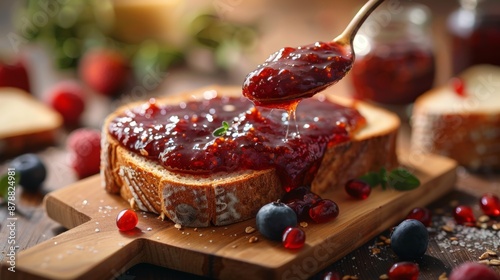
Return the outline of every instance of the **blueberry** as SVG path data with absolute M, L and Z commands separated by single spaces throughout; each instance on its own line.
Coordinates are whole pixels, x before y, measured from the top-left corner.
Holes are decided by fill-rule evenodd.
M 429 236 L 428 232 L 426 228 L 420 221 L 412 219 L 406 219 L 397 226 L 394 230 L 391 235 L 391 246 L 393 250 L 398 256 L 402 260 L 415 260 L 421 258 L 425 253 L 427 249 L 429 241 Z
M 284 230 L 288 227 L 293 227 L 297 226 L 297 217 L 294 211 L 284 203 L 277 201 L 279 202 L 274 202 L 264 205 L 258 212 L 256 218 L 256 225 L 259 232 L 267 238 L 276 241 L 281 241 Z
M 44 164 L 39 157 L 35 154 L 24 154 L 13 159 L 10 164 L 10 167 L 15 169 L 15 172 L 19 174 L 20 178 L 20 182 L 19 183 L 25 190 L 33 192 L 38 190 L 46 177 L 46 169 Z

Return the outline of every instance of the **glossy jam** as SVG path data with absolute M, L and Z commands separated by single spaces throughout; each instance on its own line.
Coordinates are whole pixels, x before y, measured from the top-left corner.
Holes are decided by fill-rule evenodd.
M 242 170 L 262 170 L 275 167 L 286 191 L 301 185 L 309 185 L 317 171 L 319 165 L 328 146 L 349 140 L 351 132 L 364 124 L 365 120 L 356 110 L 316 99 L 309 99 L 302 101 L 296 112 L 296 120 L 288 124 L 289 119 L 287 113 L 281 110 L 256 109 L 246 98 L 228 97 L 211 98 L 174 105 L 156 105 L 154 98 L 142 105 L 128 110 L 110 122 L 109 131 L 123 146 L 136 153 L 162 164 L 166 169 L 181 173 L 202 174 L 211 174 L 217 172 L 232 172 Z M 220 127 L 224 120 L 231 125 L 224 137 L 216 137 L 212 135 L 213 131 Z M 301 134 L 285 138 L 288 125 L 297 129 Z M 206 92 L 207 96 L 216 92 Z
M 251 100 L 257 105 L 262 106 L 282 108 L 288 108 L 298 100 L 309 97 L 342 79 L 352 67 L 353 59 L 353 55 L 350 50 L 334 42 L 316 42 L 316 43 L 295 48 L 289 47 L 285 47 L 273 54 L 261 65 L 255 70 L 248 74 L 243 84 L 243 95 Z

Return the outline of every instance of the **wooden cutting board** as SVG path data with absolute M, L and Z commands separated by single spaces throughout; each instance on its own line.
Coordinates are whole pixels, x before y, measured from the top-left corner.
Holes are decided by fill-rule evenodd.
M 335 220 L 325 224 L 310 224 L 304 228 L 307 238 L 305 247 L 299 250 L 284 249 L 280 243 L 266 240 L 257 232 L 245 233 L 245 227 L 256 225 L 254 219 L 228 226 L 177 230 L 172 222 L 158 220 L 156 215 L 140 212 L 137 230 L 125 233 L 118 231 L 115 223 L 116 214 L 129 205 L 118 196 L 107 194 L 103 189 L 98 175 L 79 182 L 49 194 L 45 199 L 47 213 L 53 219 L 71 230 L 19 253 L 16 272 L 7 274 L 18 279 L 108 279 L 138 263 L 145 262 L 199 275 L 227 279 L 305 279 L 346 255 L 390 227 L 399 223 L 413 207 L 424 206 L 447 193 L 453 188 L 456 177 L 456 162 L 440 156 L 409 153 L 400 156 L 400 161 L 420 178 L 422 185 L 416 190 L 401 192 L 376 188 L 367 200 L 361 201 L 349 198 L 342 188 L 322 195 L 337 202 L 340 209 L 340 216 Z M 248 241 L 253 235 L 259 239 L 255 244 Z

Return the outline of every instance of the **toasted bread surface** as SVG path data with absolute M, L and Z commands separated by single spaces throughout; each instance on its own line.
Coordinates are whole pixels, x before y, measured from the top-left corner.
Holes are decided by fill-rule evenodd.
M 124 148 L 107 130 L 109 122 L 126 109 L 143 104 L 141 102 L 126 105 L 120 108 L 106 119 L 103 127 L 101 165 L 102 183 L 108 192 L 119 194 L 141 210 L 157 213 L 185 226 L 200 227 L 212 225 L 225 225 L 252 218 L 262 205 L 278 199 L 284 194 L 280 179 L 274 169 L 260 170 L 246 170 L 230 173 L 221 172 L 203 176 L 177 173 L 169 171 L 162 166 Z M 400 122 L 396 115 L 362 102 L 356 102 L 354 105 L 367 120 L 367 125 L 356 133 L 352 141 L 333 146 L 326 153 L 312 185 L 312 190 L 319 193 L 333 187 L 338 187 L 350 179 L 369 171 L 383 167 L 391 168 L 397 164 L 396 150 L 396 137 Z M 158 100 L 157 102 L 172 104 L 199 99 L 207 91 L 215 91 L 220 95 L 240 96 L 241 88 L 213 86 Z M 336 97 L 326 96 L 341 104 L 349 106 L 353 105 L 353 101 Z
M 416 100 L 412 116 L 412 137 L 411 141 L 412 149 L 424 152 L 436 153 L 453 158 L 460 164 L 474 170 L 500 170 L 500 67 L 485 65 L 480 65 L 468 69 L 459 76 L 465 85 L 463 94 L 458 94 L 451 84 L 436 88 L 424 94 Z
M 0 88 L 0 118 L 3 122 L 0 126 L 0 157 L 5 157 L 15 155 L 22 152 L 52 144 L 56 141 L 57 131 L 62 125 L 63 121 L 61 115 L 39 101 L 29 94 L 19 89 L 18 88 Z

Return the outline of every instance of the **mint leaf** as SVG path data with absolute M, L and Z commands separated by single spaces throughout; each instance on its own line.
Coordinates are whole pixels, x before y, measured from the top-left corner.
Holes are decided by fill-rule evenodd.
M 387 177 L 387 181 L 390 186 L 397 190 L 403 191 L 412 190 L 416 188 L 420 185 L 420 182 L 418 178 L 412 174 L 407 170 L 403 168 L 396 168 L 389 173 Z
M 218 137 L 224 136 L 229 129 L 229 123 L 225 121 L 223 121 L 222 124 L 222 126 L 214 130 L 214 132 L 212 134 L 213 136 Z
M 377 172 L 369 172 L 357 178 L 365 182 L 370 185 L 371 188 L 378 186 L 381 182 L 381 178 L 379 173 Z
M 386 190 L 388 181 L 387 170 L 383 167 L 382 167 L 379 172 L 380 179 L 380 183 L 382 187 L 383 190 Z

